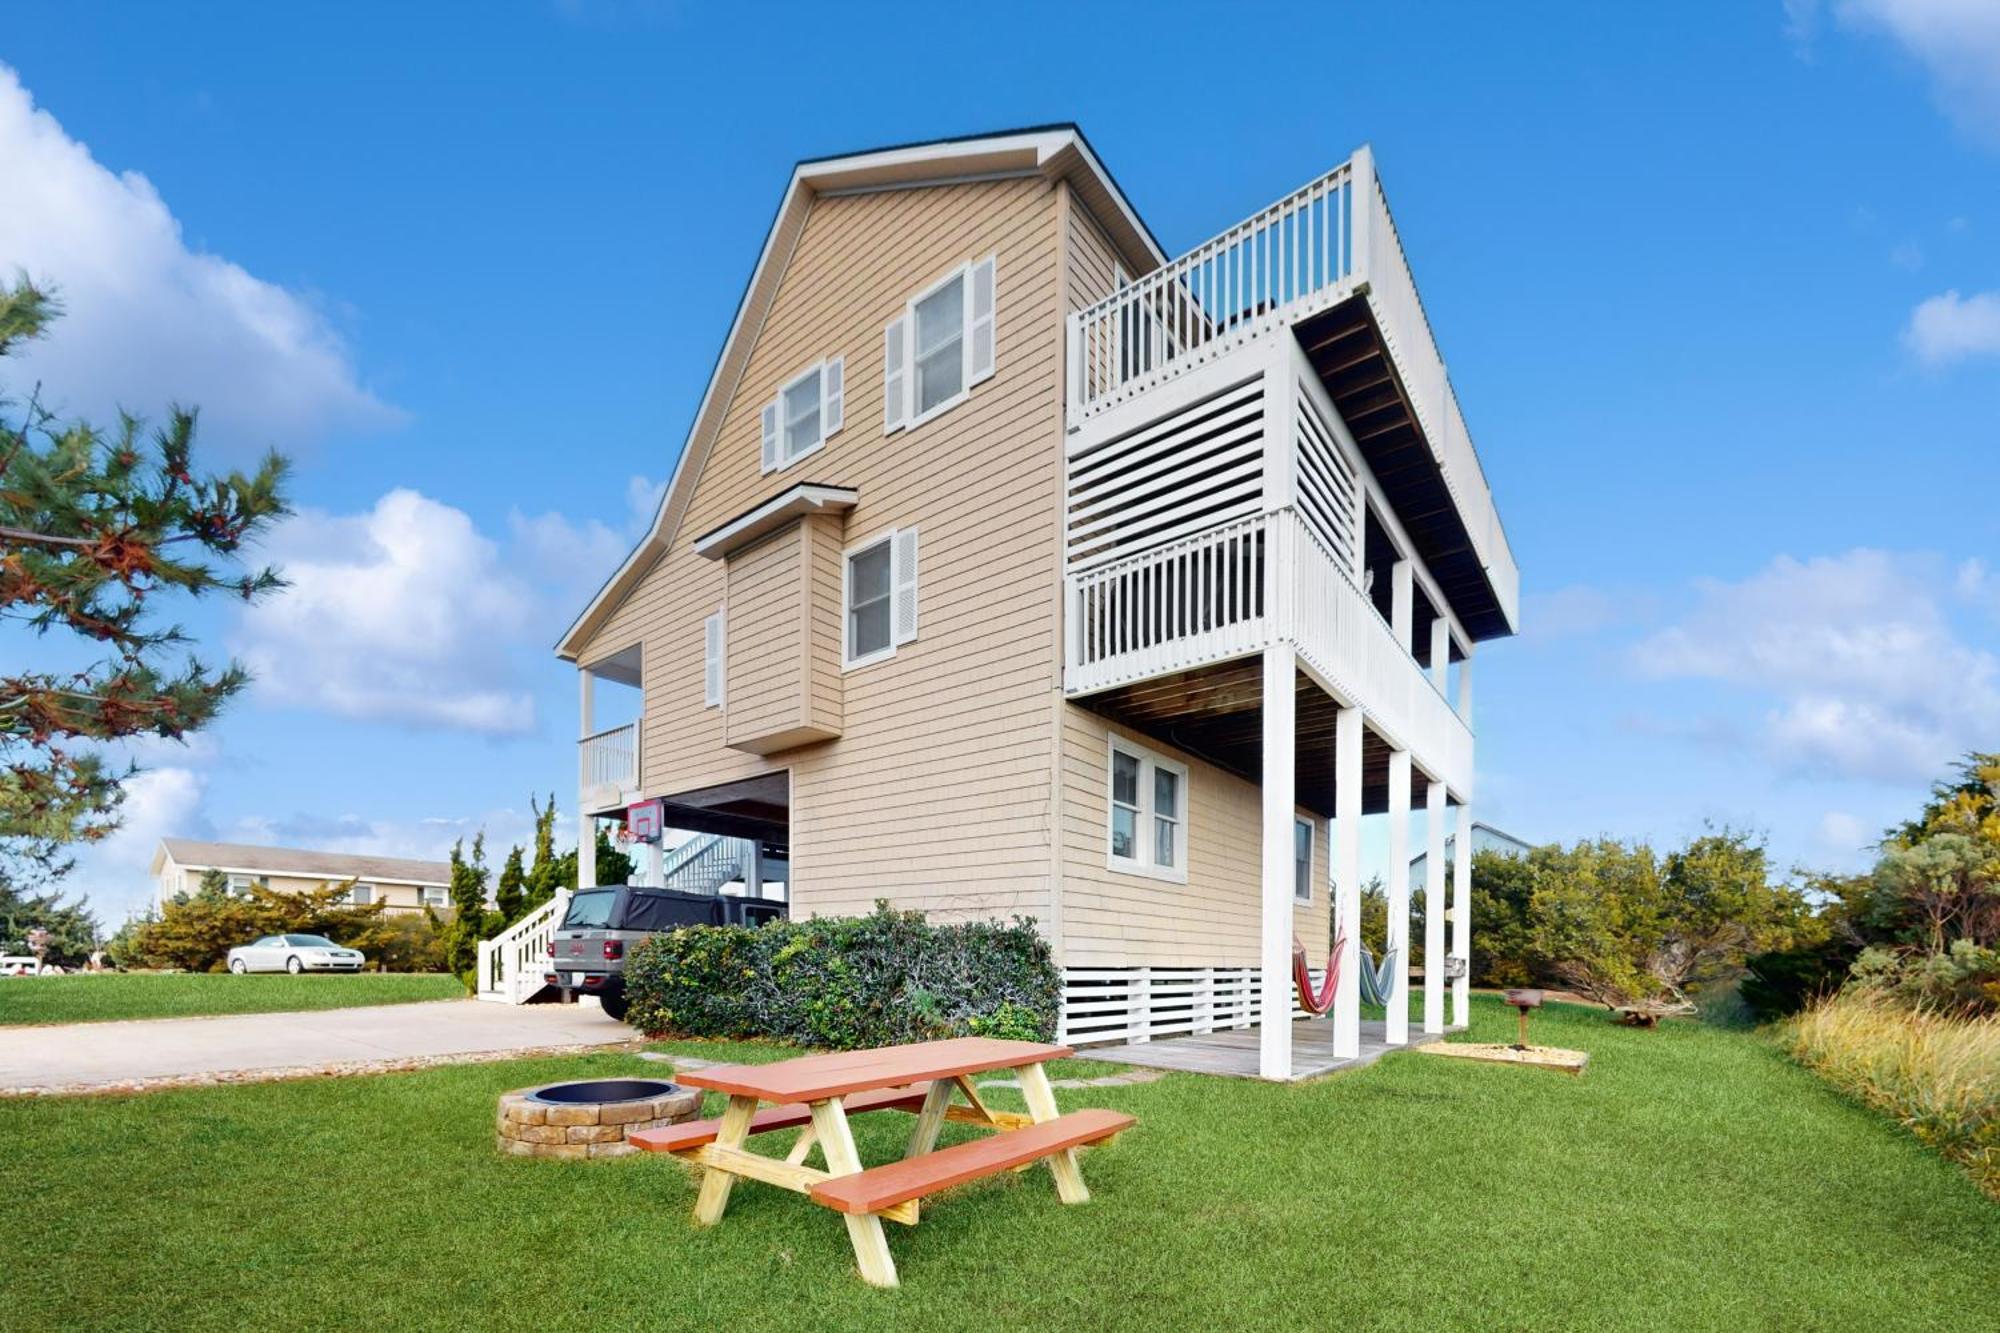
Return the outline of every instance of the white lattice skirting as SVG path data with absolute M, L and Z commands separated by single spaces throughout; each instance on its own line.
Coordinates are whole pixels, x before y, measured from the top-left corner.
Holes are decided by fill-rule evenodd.
M 1153 967 L 1097 968 L 1064 968 L 1062 1006 L 1057 1040 L 1070 1045 L 1140 1042 L 1155 1038 L 1253 1027 L 1261 1018 L 1260 967 Z M 1294 999 L 1293 1018 L 1309 1017 Z M 1324 974 L 1316 969 L 1311 973 L 1316 986 Z

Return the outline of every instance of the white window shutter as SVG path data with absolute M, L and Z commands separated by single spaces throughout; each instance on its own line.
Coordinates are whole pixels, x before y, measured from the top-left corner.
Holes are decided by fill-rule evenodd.
M 704 705 L 708 707 L 722 706 L 724 702 L 726 631 L 724 611 L 718 610 L 704 621 Z
M 908 317 L 903 315 L 886 326 L 884 337 L 884 414 L 885 434 L 901 428 L 907 420 L 906 386 L 908 381 L 906 355 Z
M 967 385 L 974 384 L 993 375 L 995 360 L 995 294 L 996 260 L 993 255 L 974 263 L 970 271 L 970 292 L 966 307 L 968 312 L 967 353 Z
M 841 428 L 844 418 L 844 358 L 837 357 L 826 364 L 821 377 L 822 409 L 822 439 L 833 434 Z
M 917 636 L 918 622 L 918 530 L 913 527 L 898 530 L 893 536 L 891 549 L 893 642 L 898 645 L 914 640 Z
M 774 401 L 765 405 L 762 411 L 762 443 L 761 470 L 766 473 L 779 468 L 778 403 Z

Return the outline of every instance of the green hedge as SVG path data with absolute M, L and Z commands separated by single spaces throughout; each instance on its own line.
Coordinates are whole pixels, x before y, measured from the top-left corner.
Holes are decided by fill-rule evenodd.
M 918 912 L 895 912 L 879 901 L 872 915 L 848 918 L 821 918 L 751 927 L 687 927 L 649 937 L 632 951 L 626 969 L 630 1025 L 650 1035 L 772 1039 L 816 1048 L 851 1049 L 963 1035 L 1049 1040 L 1055 1033 L 1061 983 L 1048 946 L 1029 920 L 932 925 Z

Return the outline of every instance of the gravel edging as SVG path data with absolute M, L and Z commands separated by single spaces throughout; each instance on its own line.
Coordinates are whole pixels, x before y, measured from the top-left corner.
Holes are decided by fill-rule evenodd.
M 362 1076 L 413 1071 L 455 1064 L 495 1063 L 509 1060 L 602 1052 L 634 1053 L 644 1044 L 639 1040 L 617 1043 L 581 1043 L 475 1052 L 458 1052 L 424 1056 L 225 1071 L 102 1082 L 0 1087 L 0 1099 L 29 1099 L 146 1093 L 171 1089 Z

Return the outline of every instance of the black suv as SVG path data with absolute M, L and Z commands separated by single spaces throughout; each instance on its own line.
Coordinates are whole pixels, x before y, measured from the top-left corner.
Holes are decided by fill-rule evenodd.
M 559 988 L 566 1003 L 582 993 L 597 996 L 606 1015 L 623 1022 L 628 1006 L 623 973 L 627 951 L 650 934 L 690 925 L 760 925 L 787 917 L 785 902 L 633 886 L 608 886 L 580 890 L 574 894 L 550 944 L 546 985 Z

